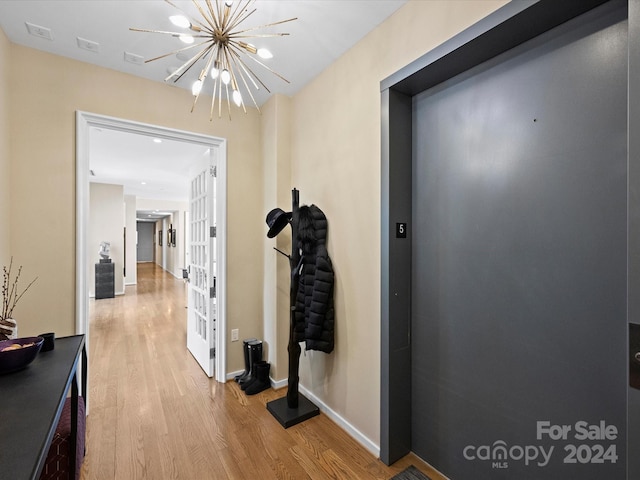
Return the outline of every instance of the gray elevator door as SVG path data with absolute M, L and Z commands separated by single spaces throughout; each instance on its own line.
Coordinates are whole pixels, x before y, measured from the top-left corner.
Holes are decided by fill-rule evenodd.
M 600 14 L 597 10 L 576 19 L 493 60 L 415 97 L 413 118 L 412 387 L 412 450 L 454 480 L 624 479 L 626 459 L 626 270 L 627 202 L 626 113 L 627 37 L 626 12 Z

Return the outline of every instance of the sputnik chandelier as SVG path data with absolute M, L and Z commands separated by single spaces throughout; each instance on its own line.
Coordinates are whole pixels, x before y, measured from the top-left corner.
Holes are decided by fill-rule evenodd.
M 185 15 L 170 16 L 171 23 L 186 30 L 178 32 L 133 28 L 129 30 L 150 33 L 158 33 L 177 37 L 188 45 L 180 49 L 145 61 L 147 63 L 194 49 L 196 53 L 165 79 L 165 83 L 173 78 L 174 83 L 181 79 L 195 64 L 204 65 L 192 87 L 193 100 L 192 113 L 208 76 L 213 79 L 213 91 L 210 115 L 212 121 L 217 100 L 219 119 L 222 115 L 223 89 L 225 94 L 229 119 L 231 119 L 231 100 L 246 113 L 245 100 L 239 88 L 241 84 L 259 112 L 259 108 L 251 89 L 259 90 L 260 85 L 270 92 L 268 88 L 244 59 L 250 59 L 286 82 L 291 83 L 260 60 L 272 58 L 272 54 L 264 48 L 258 48 L 244 41 L 250 38 L 263 38 L 290 35 L 285 33 L 251 34 L 255 31 L 298 19 L 293 18 L 259 26 L 242 29 L 240 25 L 255 12 L 256 8 L 250 9 L 257 0 L 238 0 L 235 6 L 233 0 L 218 1 L 206 0 L 206 9 L 196 0 L 191 0 L 202 17 L 197 19 L 191 17 L 169 0 L 164 0 Z

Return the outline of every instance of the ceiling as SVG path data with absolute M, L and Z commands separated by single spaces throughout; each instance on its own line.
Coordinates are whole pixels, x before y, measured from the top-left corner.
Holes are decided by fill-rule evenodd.
M 89 154 L 90 182 L 123 185 L 125 194 L 144 199 L 151 199 L 167 201 L 186 201 L 188 197 L 189 175 L 189 166 L 209 154 L 209 149 L 205 146 L 180 140 L 162 139 L 146 135 L 90 126 L 89 133 L 90 156 Z M 139 220 L 154 221 L 167 215 L 171 212 L 145 211 L 138 211 Z
M 0 0 L 0 27 L 13 43 L 152 80 L 162 82 L 172 70 L 184 63 L 174 55 L 147 63 L 141 61 L 176 51 L 185 45 L 177 39 L 167 35 L 129 31 L 130 27 L 176 31 L 181 29 L 172 25 L 167 17 L 182 13 L 166 1 L 156 0 Z M 251 9 L 257 9 L 242 25 L 248 27 L 257 26 L 297 17 L 295 21 L 260 30 L 255 33 L 290 33 L 283 37 L 247 39 L 256 46 L 268 48 L 275 57 L 263 62 L 287 79 L 289 84 L 258 65 L 254 70 L 270 90 L 271 94 L 262 89 L 254 95 L 260 107 L 274 92 L 292 96 L 368 33 L 403 5 L 408 0 L 256 0 Z M 109 130 L 91 132 L 91 168 L 95 174 L 90 181 L 125 185 L 125 193 L 159 199 L 186 199 L 187 191 L 184 164 L 176 161 L 177 156 L 186 160 L 203 155 L 202 147 L 166 140 L 157 145 L 148 137 Z M 200 18 L 193 1 L 172 0 L 173 4 L 194 18 Z M 173 86 L 190 90 L 199 69 L 195 67 Z M 132 63 L 126 58 L 134 58 L 139 63 Z M 206 8 L 204 0 L 197 1 Z M 231 115 L 241 114 L 241 109 Z

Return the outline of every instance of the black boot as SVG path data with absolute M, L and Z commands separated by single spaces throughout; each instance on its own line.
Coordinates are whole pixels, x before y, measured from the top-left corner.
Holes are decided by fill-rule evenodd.
M 238 382 L 242 390 L 245 390 L 248 386 L 251 383 L 257 378 L 256 371 L 256 367 L 258 363 L 262 360 L 262 341 L 257 340 L 249 342 L 250 360 L 250 373 L 245 379 Z
M 253 395 L 263 391 L 271 387 L 269 375 L 270 371 L 270 364 L 266 362 L 260 362 L 257 366 L 257 379 L 248 386 L 244 392 L 248 395 Z
M 254 338 L 253 338 L 243 340 L 243 349 L 245 365 L 245 369 L 243 373 L 235 376 L 234 379 L 237 382 L 242 379 L 247 377 L 250 373 L 250 359 L 249 342 L 258 340 Z

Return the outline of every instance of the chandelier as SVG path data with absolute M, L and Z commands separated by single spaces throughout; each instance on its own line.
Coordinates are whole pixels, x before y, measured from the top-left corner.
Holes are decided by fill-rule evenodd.
M 205 0 L 206 5 L 202 5 L 198 0 L 191 0 L 200 14 L 200 18 L 192 18 L 169 0 L 164 0 L 185 15 L 171 15 L 170 20 L 176 26 L 185 30 L 181 32 L 130 28 L 132 31 L 170 35 L 183 41 L 188 46 L 145 61 L 147 63 L 173 55 L 196 52 L 178 68 L 170 73 L 165 82 L 173 79 L 174 84 L 197 64 L 202 66 L 197 79 L 192 86 L 193 101 L 191 112 L 193 112 L 207 76 L 213 80 L 213 89 L 210 116 L 212 121 L 216 103 L 218 107 L 218 118 L 222 116 L 223 90 L 230 119 L 231 119 L 231 100 L 246 113 L 245 98 L 239 87 L 248 95 L 258 111 L 260 111 L 251 89 L 259 90 L 261 85 L 269 93 L 269 89 L 253 70 L 254 65 L 246 61 L 248 59 L 288 83 L 287 79 L 273 70 L 261 61 L 274 56 L 266 49 L 256 47 L 246 41 L 250 38 L 263 38 L 290 35 L 286 33 L 252 33 L 261 29 L 292 21 L 298 18 L 293 18 L 255 27 L 244 28 L 240 25 L 255 12 L 256 8 L 250 9 L 257 0 L 239 0 L 234 7 L 234 1 Z

